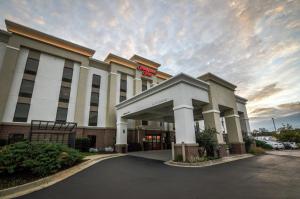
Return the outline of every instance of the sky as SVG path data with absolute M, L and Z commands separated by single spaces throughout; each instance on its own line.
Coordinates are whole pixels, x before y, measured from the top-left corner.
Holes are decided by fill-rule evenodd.
M 266 128 L 273 131 L 273 124 L 271 118 L 275 118 L 276 126 L 280 127 L 283 123 L 290 123 L 294 127 L 300 127 L 300 0 L 288 0 L 284 1 L 274 0 L 179 0 L 101 0 L 95 1 L 77 0 L 0 0 L 0 29 L 6 29 L 4 20 L 8 19 L 35 29 L 96 50 L 94 58 L 103 60 L 110 52 L 129 59 L 133 54 L 137 54 L 162 64 L 159 70 L 174 75 L 181 72 L 197 77 L 207 72 L 211 72 L 238 86 L 235 93 L 248 99 L 247 106 L 251 129 Z

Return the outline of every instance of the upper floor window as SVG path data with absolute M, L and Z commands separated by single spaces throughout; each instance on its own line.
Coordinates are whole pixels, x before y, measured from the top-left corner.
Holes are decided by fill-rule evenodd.
M 60 90 L 60 94 L 59 99 L 60 102 L 69 102 L 71 88 L 70 87 L 66 87 L 62 86 Z
M 72 68 L 64 67 L 63 71 L 63 75 L 62 80 L 68 82 L 72 82 L 73 69 Z
M 147 89 L 147 80 L 143 79 L 142 80 L 142 91 L 148 90 Z
M 37 75 L 36 74 L 38 69 L 39 61 L 38 59 L 32 58 L 28 58 L 25 66 L 25 70 L 24 73 L 31 74 Z
M 121 102 L 127 99 L 126 97 L 127 93 L 127 75 L 125 74 L 121 74 L 120 89 L 120 102 Z
M 101 77 L 99 75 L 95 75 L 94 73 L 92 81 L 92 87 L 95 88 L 100 88 Z
M 17 103 L 17 104 L 13 120 L 15 122 L 27 122 L 28 115 L 30 106 L 30 104 L 21 103 Z
M 93 106 L 98 106 L 99 102 L 99 93 L 93 92 L 92 91 L 91 96 L 90 105 Z
M 67 118 L 68 109 L 66 108 L 58 107 L 57 111 L 56 120 L 56 121 L 65 122 L 66 122 Z
M 97 126 L 98 115 L 98 111 L 90 111 L 89 116 L 89 126 Z
M 20 93 L 19 91 L 19 96 L 24 97 L 30 97 L 31 99 L 32 95 L 34 86 L 34 81 L 30 80 L 23 79 L 21 84 Z

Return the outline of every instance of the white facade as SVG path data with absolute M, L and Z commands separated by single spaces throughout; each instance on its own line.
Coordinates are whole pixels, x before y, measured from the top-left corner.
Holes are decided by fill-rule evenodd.
M 0 42 L 0 72 L 2 67 L 3 58 L 5 54 L 6 48 L 6 44 L 2 42 Z
M 35 120 L 40 120 L 55 121 L 56 117 L 57 110 L 59 98 L 62 78 L 64 66 L 64 59 L 63 59 L 46 54 L 41 53 L 40 58 L 39 65 L 36 77 L 32 96 L 30 109 L 28 117 L 28 121 Z
M 28 49 L 22 48 L 19 51 L 19 56 L 17 61 L 16 68 L 13 78 L 12 85 L 9 93 L 8 100 L 6 105 L 4 114 L 3 119 L 4 122 L 12 122 L 13 120 L 14 115 L 18 98 L 20 88 L 24 72 L 25 66 L 27 59 L 29 51 Z
M 100 76 L 101 78 L 100 86 L 99 99 L 98 114 L 98 118 L 97 127 L 105 127 L 106 119 L 107 100 L 108 86 L 108 77 L 109 73 L 106 71 L 95 68 L 89 67 L 89 68 L 85 70 L 89 70 L 88 77 L 87 85 L 86 89 L 85 102 L 84 125 L 88 126 L 89 117 L 90 105 L 91 93 L 92 87 L 92 83 L 93 75 L 95 74 Z

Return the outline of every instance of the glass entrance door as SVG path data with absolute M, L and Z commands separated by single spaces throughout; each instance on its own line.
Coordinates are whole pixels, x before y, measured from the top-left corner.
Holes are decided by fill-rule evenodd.
M 145 150 L 160 150 L 161 148 L 161 136 L 159 135 L 146 135 L 145 138 Z

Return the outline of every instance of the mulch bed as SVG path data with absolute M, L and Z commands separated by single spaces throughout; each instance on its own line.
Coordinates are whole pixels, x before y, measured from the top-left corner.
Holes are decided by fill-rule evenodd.
M 0 174 L 0 190 L 20 185 L 34 181 L 39 179 L 43 177 L 39 176 L 38 176 L 31 174 L 33 173 L 27 172 L 18 172 L 20 173 L 8 174 Z

